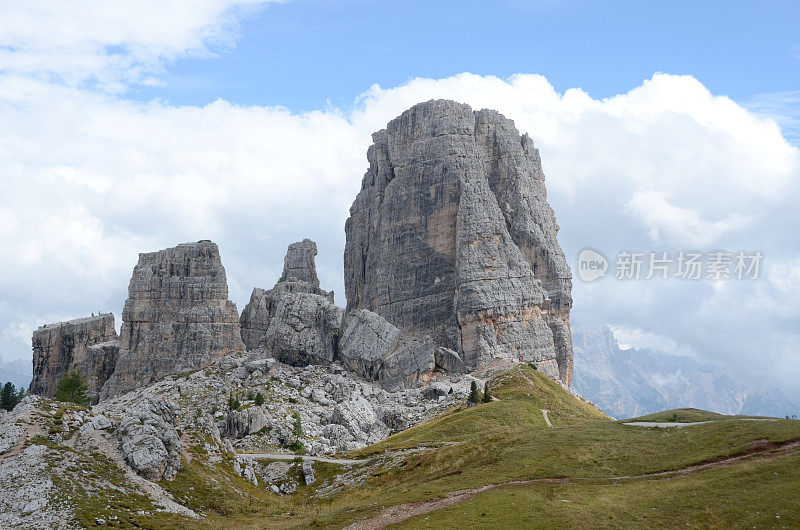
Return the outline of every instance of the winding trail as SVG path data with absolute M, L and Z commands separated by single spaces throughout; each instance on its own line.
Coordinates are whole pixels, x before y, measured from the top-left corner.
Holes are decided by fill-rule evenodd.
M 365 463 L 368 460 L 360 459 L 343 459 L 306 455 L 302 455 L 279 453 L 237 453 L 236 457 L 249 457 L 257 459 L 288 460 L 293 460 L 300 459 L 328 463 L 343 465 L 352 465 Z
M 637 475 L 614 476 L 594 478 L 588 477 L 564 478 L 541 478 L 511 481 L 451 492 L 442 497 L 413 502 L 386 508 L 376 515 L 347 526 L 347 530 L 365 530 L 382 529 L 392 524 L 400 523 L 414 517 L 452 506 L 481 493 L 506 486 L 545 484 L 598 484 L 651 479 L 662 480 L 691 475 L 702 470 L 729 466 L 745 460 L 765 460 L 793 455 L 800 451 L 800 439 L 781 444 L 765 444 L 735 456 L 719 459 L 674 470 Z
M 547 409 L 541 409 L 542 413 L 543 413 L 544 421 L 546 422 L 547 426 L 552 428 L 553 426 L 548 416 L 549 410 Z

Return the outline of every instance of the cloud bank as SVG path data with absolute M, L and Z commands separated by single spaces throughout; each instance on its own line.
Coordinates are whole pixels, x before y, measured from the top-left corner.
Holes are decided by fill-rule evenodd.
M 800 301 L 800 243 L 795 228 L 800 187 L 800 151 L 784 138 L 775 120 L 710 92 L 693 77 L 657 74 L 626 93 L 598 100 L 578 88 L 558 94 L 543 76 L 527 74 L 504 79 L 467 73 L 443 79 L 415 79 L 395 88 L 370 87 L 349 106 L 296 114 L 280 106 L 237 106 L 221 99 L 201 107 L 127 101 L 120 94 L 129 83 L 142 83 L 175 57 L 208 53 L 230 41 L 241 10 L 254 8 L 247 2 L 206 2 L 187 20 L 178 7 L 163 27 L 147 23 L 134 10 L 106 26 L 102 9 L 64 15 L 65 25 L 43 14 L 40 29 L 23 31 L 41 11 L 9 8 L 0 25 L 0 242 L 0 357 L 29 358 L 31 332 L 43 323 L 109 310 L 119 316 L 137 254 L 204 238 L 219 242 L 233 300 L 242 309 L 253 286 L 271 287 L 280 274 L 286 244 L 307 236 L 319 242 L 318 270 L 324 288 L 336 290 L 338 304 L 343 302 L 343 225 L 367 165 L 365 153 L 372 133 L 414 103 L 433 98 L 448 98 L 501 111 L 532 137 L 542 155 L 550 200 L 561 226 L 560 239 L 572 266 L 579 251 L 590 246 L 612 258 L 618 251 L 759 250 L 765 257 L 763 275 L 757 281 L 603 280 L 589 284 L 575 280 L 573 317 L 584 326 L 610 325 L 633 346 L 660 343 L 680 352 L 722 362 L 751 382 L 771 382 L 791 392 L 800 372 Z

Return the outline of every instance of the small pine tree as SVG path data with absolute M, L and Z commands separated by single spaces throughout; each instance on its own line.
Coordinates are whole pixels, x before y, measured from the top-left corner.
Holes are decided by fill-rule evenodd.
M 492 396 L 490 392 L 489 387 L 488 381 L 486 381 L 484 386 L 483 397 L 482 399 L 483 403 L 488 403 L 492 401 Z
M 228 406 L 229 410 L 237 410 L 239 409 L 241 405 L 238 399 L 232 395 L 230 395 L 228 401 Z
M 303 448 L 303 444 L 300 440 L 304 435 L 301 418 L 300 414 L 296 410 L 292 414 L 294 419 L 293 426 L 292 436 L 294 437 L 294 441 L 288 446 L 293 450 L 298 451 Z
M 471 403 L 476 404 L 480 401 L 480 398 L 478 388 L 476 382 L 473 380 L 470 387 L 470 393 L 467 400 Z
M 265 403 L 265 399 L 264 395 L 260 392 L 258 392 L 255 397 L 254 402 L 255 400 L 255 405 L 260 406 L 264 404 Z
M 10 382 L 6 382 L 3 386 L 0 392 L 0 408 L 11 412 L 18 402 L 17 399 L 18 395 L 15 386 Z
M 83 406 L 90 406 L 91 400 L 88 394 L 88 388 L 83 374 L 79 371 L 74 371 L 67 374 L 59 381 L 56 392 L 54 397 L 57 401 L 74 403 Z

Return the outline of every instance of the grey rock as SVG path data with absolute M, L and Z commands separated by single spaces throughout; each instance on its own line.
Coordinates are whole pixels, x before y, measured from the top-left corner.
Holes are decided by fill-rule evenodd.
M 176 415 L 179 409 L 175 404 L 168 401 L 155 401 L 147 399 L 136 403 L 123 414 L 118 432 L 122 454 L 126 462 L 137 474 L 150 481 L 171 480 L 175 477 L 180 467 L 181 449 L 180 439 L 174 425 Z
M 406 387 L 423 385 L 430 379 L 434 366 L 433 343 L 430 337 L 416 337 L 401 334 L 400 330 L 376 313 L 362 309 L 357 309 L 347 315 L 343 325 L 337 358 L 345 368 L 368 380 L 379 381 L 382 387 L 390 391 L 395 391 Z
M 435 364 L 437 368 L 440 368 L 452 374 L 459 374 L 465 372 L 465 367 L 463 361 L 456 351 L 440 346 L 434 351 Z
M 315 483 L 315 477 L 314 473 L 313 464 L 311 460 L 303 460 L 302 465 L 302 471 L 304 476 L 304 480 L 306 485 L 311 485 Z
M 95 399 L 103 385 L 113 372 L 116 364 L 119 348 L 113 314 L 108 313 L 100 315 L 40 326 L 33 334 L 32 340 L 33 352 L 33 378 L 28 392 L 52 398 L 62 377 L 70 372 L 79 371 L 85 376 L 90 395 Z
M 269 423 L 270 419 L 267 415 L 262 407 L 252 406 L 240 411 L 230 410 L 227 412 L 225 424 L 225 436 L 232 438 L 241 438 L 249 434 L 257 433 Z
M 129 296 L 123 309 L 119 356 L 114 373 L 102 389 L 101 400 L 174 374 L 181 374 L 202 369 L 226 354 L 243 351 L 236 307 L 228 298 L 228 288 L 217 245 L 209 241 L 199 241 L 156 252 L 140 254 L 129 285 Z
M 344 426 L 354 438 L 358 438 L 361 434 L 369 432 L 376 421 L 377 417 L 369 402 L 359 395 L 352 399 L 345 401 L 336 405 L 332 415 L 332 422 Z
M 271 321 L 275 316 L 281 299 L 289 293 L 305 293 L 323 296 L 333 302 L 335 293 L 320 289 L 315 267 L 315 257 L 317 253 L 316 243 L 307 239 L 300 242 L 290 244 L 284 260 L 284 268 L 282 276 L 272 289 L 254 288 L 249 302 L 243 310 L 240 318 L 241 336 L 247 350 L 256 350 L 262 345 Z
M 288 293 L 281 298 L 276 312 L 264 337 L 263 345 L 278 361 L 295 366 L 305 366 L 311 364 L 327 364 L 334 360 L 344 310 L 334 305 L 327 297 L 306 293 Z
M 355 439 L 353 437 L 345 426 L 337 424 L 330 424 L 323 427 L 322 432 L 323 436 L 330 441 L 330 444 L 339 452 L 343 452 L 347 450 L 348 444 L 352 442 Z
M 480 368 L 497 356 L 553 365 L 552 375 L 569 385 L 572 375 L 572 351 L 569 330 L 571 274 L 556 238 L 558 228 L 547 200 L 540 157 L 528 135 L 520 136 L 512 121 L 491 110 L 474 111 L 468 106 L 441 99 L 415 105 L 372 136 L 374 143 L 367 152 L 370 165 L 346 223 L 345 280 L 348 313 L 356 309 L 368 309 L 384 317 L 403 332 L 431 336 L 435 346 L 443 346 L 457 352 L 468 370 Z

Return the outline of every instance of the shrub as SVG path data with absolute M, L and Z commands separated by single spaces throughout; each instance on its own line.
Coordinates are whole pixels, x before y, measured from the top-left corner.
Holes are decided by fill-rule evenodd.
M 254 399 L 254 395 L 251 389 L 246 395 L 246 399 L 249 401 L 253 401 Z
M 241 404 L 237 398 L 232 395 L 231 395 L 228 400 L 228 406 L 229 410 L 238 410 L 241 406 Z
M 88 394 L 88 388 L 86 384 L 85 377 L 80 371 L 74 371 L 67 374 L 59 381 L 56 392 L 54 397 L 57 401 L 74 403 L 83 406 L 90 406 L 91 400 Z
M 263 405 L 265 403 L 265 399 L 264 395 L 260 392 L 259 391 L 256 395 L 254 400 L 256 405 L 259 406 Z

